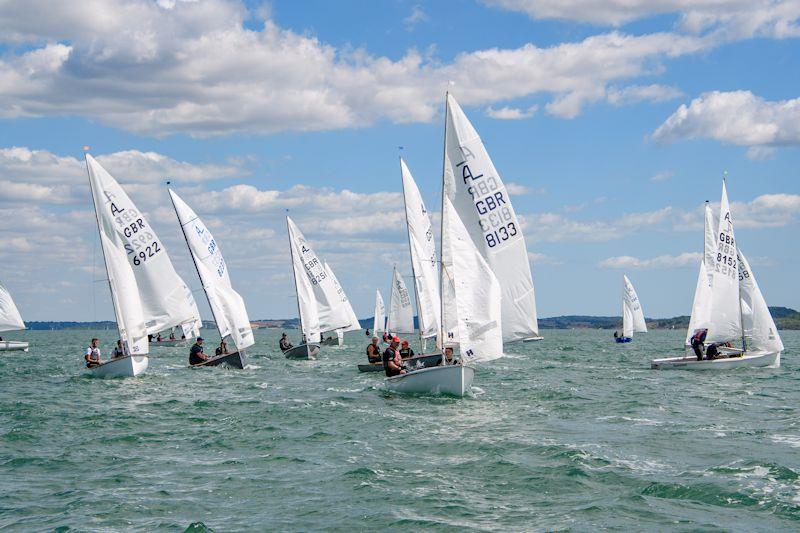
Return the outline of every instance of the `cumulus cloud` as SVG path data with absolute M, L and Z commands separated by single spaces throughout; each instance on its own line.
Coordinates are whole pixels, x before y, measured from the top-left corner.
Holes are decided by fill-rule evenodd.
M 526 109 L 515 108 L 506 106 L 501 108 L 496 109 L 490 106 L 486 109 L 486 114 L 491 118 L 503 120 L 518 120 L 532 117 L 538 109 L 538 106 L 534 105 Z
M 608 90 L 607 99 L 611 104 L 619 106 L 625 105 L 629 105 L 645 101 L 656 102 L 661 102 L 675 99 L 684 95 L 678 88 L 658 84 L 644 85 L 636 85 L 620 88 L 612 88 Z
M 487 4 L 514 11 L 525 13 L 534 19 L 559 19 L 605 26 L 620 26 L 632 21 L 664 14 L 676 13 L 680 16 L 678 27 L 684 31 L 696 33 L 713 30 L 720 38 L 733 39 L 757 36 L 780 38 L 795 37 L 800 35 L 798 20 L 800 16 L 800 4 L 795 0 L 484 0 Z
M 660 126 L 656 129 L 652 136 L 656 141 L 669 143 L 685 139 L 708 138 L 735 145 L 752 147 L 748 154 L 751 158 L 759 158 L 772 153 L 772 149 L 782 146 L 800 145 L 800 98 L 778 101 L 769 101 L 759 97 L 748 91 L 721 92 L 715 91 L 703 94 L 687 105 L 683 104 Z
M 19 0 L 0 3 L 0 39 L 10 50 L 0 61 L 0 117 L 85 116 L 131 132 L 155 136 L 185 133 L 201 137 L 241 132 L 311 131 L 368 126 L 383 118 L 397 123 L 427 122 L 440 116 L 442 92 L 451 80 L 462 105 L 484 106 L 538 94 L 552 97 L 545 107 L 548 113 L 565 118 L 577 117 L 585 105 L 605 100 L 608 86 L 663 72 L 661 61 L 705 50 L 716 44 L 703 36 L 660 33 L 635 36 L 612 32 L 543 48 L 529 43 L 513 49 L 492 48 L 461 53 L 448 62 L 412 49 L 396 60 L 371 54 L 365 49 L 338 49 L 312 36 L 281 28 L 269 19 L 253 21 L 253 16 L 239 1 L 172 2 L 160 4 L 143 0 L 89 0 L 85 2 L 55 3 L 42 0 Z M 648 98 L 641 89 L 631 90 L 628 97 Z M 614 99 L 624 100 L 625 89 Z M 510 109 L 499 114 L 514 115 Z
M 529 194 L 534 191 L 529 187 L 525 185 L 513 182 L 507 182 L 505 185 L 508 193 L 514 196 L 519 196 Z M 543 190 L 535 191 L 540 194 L 544 194 Z
M 697 266 L 702 259 L 702 253 L 698 252 L 686 252 L 675 256 L 667 255 L 663 255 L 648 259 L 641 259 L 630 256 L 620 256 L 608 258 L 599 262 L 598 266 L 602 268 L 611 269 L 636 270 L 653 269 L 661 269 L 692 266 Z
M 404 17 L 403 22 L 407 30 L 411 31 L 419 23 L 424 22 L 428 20 L 428 16 L 420 5 L 414 5 L 411 12 L 405 19 Z

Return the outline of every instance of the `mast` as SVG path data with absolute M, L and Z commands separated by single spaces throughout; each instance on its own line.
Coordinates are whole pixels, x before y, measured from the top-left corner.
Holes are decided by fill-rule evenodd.
M 87 155 L 87 151 L 84 152 L 87 174 L 89 180 L 93 206 L 95 211 L 98 234 L 100 240 L 105 270 L 107 275 L 107 279 L 112 300 L 112 306 L 114 310 L 116 325 L 121 340 L 123 337 L 119 322 L 119 314 L 117 308 L 119 304 L 116 294 L 114 290 L 111 276 L 108 269 L 108 266 L 102 239 L 101 224 L 97 208 L 96 195 L 89 170 L 89 165 Z M 126 355 L 131 355 L 128 346 L 128 339 L 125 339 L 123 346 Z
M 198 267 L 197 264 L 194 253 L 192 253 L 191 247 L 189 244 L 184 225 L 181 221 L 174 201 L 171 195 L 169 196 L 181 228 L 188 250 L 189 249 L 193 264 L 194 265 L 199 279 L 200 279 L 203 290 L 208 302 L 211 313 L 222 342 L 224 339 L 216 316 L 214 311 L 214 307 L 212 304 Z
M 408 226 L 408 210 L 406 198 L 405 183 L 402 173 L 402 155 L 399 159 L 401 167 L 401 184 L 402 188 L 406 221 L 406 231 L 409 248 L 409 252 L 411 259 L 412 276 L 414 285 L 415 299 L 417 309 L 418 327 L 420 347 L 423 352 L 424 350 L 424 346 L 423 341 L 419 294 L 417 281 L 417 277 L 414 265 L 413 251 L 412 247 L 411 238 Z
M 292 268 L 293 278 L 295 286 L 296 298 L 301 335 L 301 341 L 303 341 L 304 334 L 303 327 L 303 322 L 297 287 L 297 280 L 294 263 L 293 243 L 291 233 L 289 226 L 289 218 L 287 214 L 287 233 L 290 245 L 290 253 Z M 306 345 L 307 353 L 310 357 L 310 349 L 308 346 L 308 340 L 306 337 L 303 343 Z
M 442 352 L 442 365 L 446 365 L 445 348 L 445 314 L 444 310 L 445 306 L 444 297 L 445 291 L 444 287 L 445 279 L 444 264 L 443 260 L 444 254 L 444 222 L 445 190 L 445 176 L 446 144 L 448 112 L 448 103 L 449 89 L 445 95 L 445 113 L 443 143 L 442 188 L 441 210 L 440 223 L 440 241 L 441 245 L 440 268 L 440 311 L 441 315 L 440 334 L 440 341 Z

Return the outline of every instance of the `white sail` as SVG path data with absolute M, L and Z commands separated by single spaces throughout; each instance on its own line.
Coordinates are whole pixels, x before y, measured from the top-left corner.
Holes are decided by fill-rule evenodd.
M 442 214 L 441 249 L 441 309 L 442 333 L 437 339 L 437 348 L 456 347 L 459 341 L 458 334 L 458 315 L 456 306 L 455 277 L 453 261 L 453 256 L 450 232 L 445 232 L 445 221 L 454 215 L 447 211 L 452 211 L 452 203 L 443 201 L 446 196 L 443 191 Z M 443 187 L 447 187 L 446 180 Z
M 503 347 L 501 309 L 502 288 L 494 273 L 475 246 L 466 228 L 450 203 L 449 197 L 445 196 L 445 218 L 443 222 L 443 242 L 448 242 L 453 261 L 454 301 L 446 302 L 445 305 L 453 305 L 457 315 L 459 349 L 462 356 L 466 361 L 487 361 L 503 356 Z
M 719 220 L 714 214 L 712 209 L 707 201 L 704 208 L 704 260 L 706 267 L 706 271 L 708 278 L 709 288 L 713 281 L 713 271 L 709 266 L 715 264 L 717 251 L 717 237 L 716 233 L 719 226 Z
M 0 283 L 0 332 L 27 329 L 16 306 L 8 290 Z
M 349 326 L 337 329 L 337 336 L 339 331 L 343 332 L 348 331 L 356 331 L 361 329 L 359 321 L 353 309 L 351 304 L 342 287 L 330 266 L 325 261 L 324 266 L 326 271 L 331 278 L 333 282 L 342 305 L 348 317 Z
M 103 254 L 107 272 L 112 301 L 115 311 L 120 337 L 127 354 L 142 355 L 149 353 L 148 335 L 144 305 L 138 285 L 138 280 L 134 271 L 134 266 L 141 266 L 141 259 L 135 264 L 128 259 L 137 250 L 132 248 L 124 229 L 128 221 L 120 217 L 121 209 L 116 202 L 124 202 L 128 206 L 132 205 L 126 195 L 122 197 L 118 192 L 124 193 L 116 182 L 96 165 L 93 172 L 93 158 L 87 154 L 86 158 L 91 190 Z M 126 206 L 125 210 L 129 215 L 139 212 L 134 207 L 130 212 Z M 104 185 L 110 186 L 107 192 Z
M 89 174 L 98 197 L 97 205 L 101 208 L 103 217 L 108 219 L 107 230 L 117 234 L 115 241 L 122 244 L 135 276 L 143 308 L 148 333 L 157 333 L 199 318 L 199 312 L 191 292 L 176 272 L 162 243 L 153 229 L 119 184 L 91 155 L 87 154 L 86 159 Z
M 320 342 L 320 333 L 350 326 L 350 318 L 345 308 L 341 305 L 341 301 L 332 279 L 328 276 L 323 262 L 319 259 L 302 233 L 292 219 L 287 217 L 295 278 L 300 308 L 302 326 L 308 342 Z
M 227 265 L 222 255 L 220 247 L 207 227 L 192 209 L 173 191 L 169 191 L 176 213 L 209 303 L 218 329 L 222 338 L 230 336 L 238 350 L 242 350 L 254 344 L 254 338 L 249 319 L 243 299 L 232 287 Z
M 712 271 L 712 291 L 711 314 L 707 342 L 722 342 L 729 341 L 739 338 L 742 333 L 741 316 L 739 304 L 739 279 L 737 253 L 732 220 L 725 182 L 723 182 L 718 231 L 715 237 L 716 243 L 716 254 L 713 258 Z
M 421 337 L 426 338 L 435 336 L 440 332 L 441 312 L 441 302 L 437 283 L 438 279 L 437 258 L 431 221 L 417 185 L 404 160 L 401 158 L 401 173 L 405 203 L 406 219 L 412 265 L 414 273 L 418 315 L 418 324 Z
M 393 271 L 389 311 L 386 328 L 390 332 L 394 334 L 401 333 L 414 333 L 412 302 L 404 280 L 395 267 Z
M 502 288 L 503 340 L 508 341 L 530 338 L 538 336 L 538 325 L 534 290 L 529 259 L 521 225 L 515 213 L 505 186 L 494 166 L 479 136 L 452 95 L 447 95 L 447 116 L 445 128 L 445 154 L 444 177 L 449 199 L 469 233 L 475 246 L 492 269 Z
M 685 342 L 687 346 L 691 344 L 691 338 L 697 329 L 709 329 L 711 313 L 711 288 L 709 282 L 709 276 L 706 269 L 704 261 L 701 261 L 695 290 L 690 319 Z
M 377 336 L 379 332 L 385 331 L 385 307 L 384 302 L 379 290 L 376 290 L 376 297 L 374 314 L 373 325 L 373 334 Z
M 758 285 L 753 272 L 744 254 L 739 249 L 739 275 L 740 291 L 742 302 L 742 318 L 744 333 L 748 343 L 747 350 L 752 351 L 764 350 L 771 352 L 782 352 L 784 347 L 776 326 Z
M 623 336 L 628 337 L 632 337 L 634 332 L 647 332 L 647 329 L 641 305 L 637 294 L 632 284 L 626 275 L 623 275 Z

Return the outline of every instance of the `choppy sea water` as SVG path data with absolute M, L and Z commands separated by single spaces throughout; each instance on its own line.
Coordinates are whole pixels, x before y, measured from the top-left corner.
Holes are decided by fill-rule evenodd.
M 625 530 L 798 530 L 800 523 L 800 332 L 782 332 L 786 347 L 781 368 L 708 373 L 649 370 L 650 358 L 680 353 L 683 331 L 657 331 L 637 336 L 632 344 L 615 345 L 609 331 L 545 329 L 542 343 L 507 345 L 508 357 L 478 367 L 474 396 L 465 399 L 394 395 L 382 389 L 382 375 L 357 373 L 367 340 L 363 333 L 347 333 L 348 348 L 325 348 L 318 362 L 287 361 L 277 348 L 278 330 L 258 330 L 246 370 L 186 369 L 186 348 L 155 348 L 147 374 L 137 379 L 101 380 L 86 377 L 81 356 L 92 331 L 24 332 L 6 337 L 32 341 L 30 353 L 0 352 L 0 529 L 104 531 L 153 530 L 195 531 L 392 529 L 485 530 L 593 530 L 604 527 Z M 115 339 L 115 331 L 99 331 L 105 355 Z

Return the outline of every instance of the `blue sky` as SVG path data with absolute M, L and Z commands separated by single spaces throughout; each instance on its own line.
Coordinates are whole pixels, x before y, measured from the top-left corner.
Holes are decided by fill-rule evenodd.
M 27 320 L 111 318 L 112 314 L 99 258 L 81 147 L 85 144 L 149 216 L 183 278 L 199 289 L 162 183 L 167 177 L 214 230 L 252 318 L 289 317 L 296 314 L 283 217 L 287 208 L 322 257 L 328 260 L 362 318 L 372 314 L 374 288 L 387 292 L 393 263 L 410 275 L 403 225 L 398 162 L 399 145 L 431 209 L 439 210 L 444 91 L 449 86 L 480 133 L 524 220 L 540 315 L 619 313 L 622 273 L 629 274 L 650 317 L 688 314 L 702 242 L 701 202 L 719 200 L 721 173 L 727 169 L 737 235 L 770 305 L 800 306 L 800 284 L 796 283 L 800 194 L 796 175 L 800 166 L 800 1 L 700 0 L 687 10 L 679 0 L 505 0 L 434 2 L 272 2 L 111 0 L 75 3 L 5 2 L 0 10 L 0 240 L 3 244 L 1 276 Z

